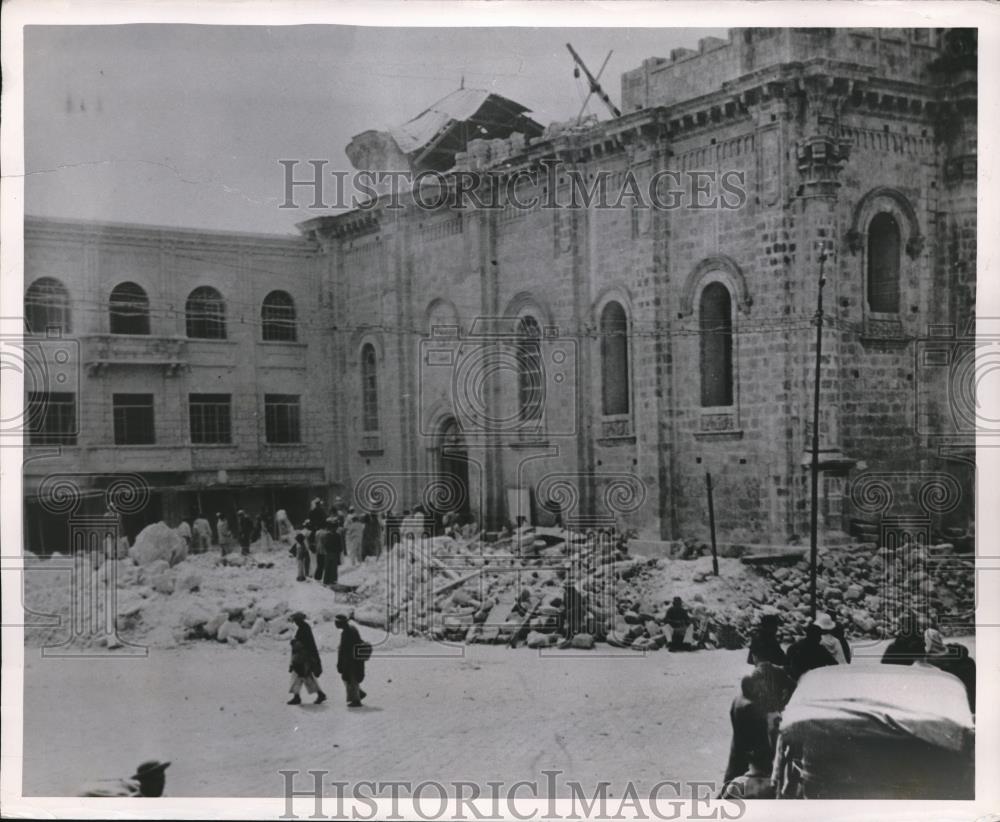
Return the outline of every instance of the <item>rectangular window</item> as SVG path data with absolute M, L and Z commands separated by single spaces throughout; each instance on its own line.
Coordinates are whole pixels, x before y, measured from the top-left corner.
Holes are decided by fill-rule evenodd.
M 265 426 L 266 442 L 280 444 L 301 442 L 300 423 L 300 399 L 299 395 L 265 394 Z
M 155 444 L 155 436 L 153 398 L 153 394 L 113 394 L 113 403 L 114 442 L 119 445 Z
M 189 394 L 190 432 L 192 444 L 231 444 L 231 396 L 227 394 Z
M 67 392 L 30 392 L 28 396 L 27 404 L 28 416 L 28 440 L 30 445 L 77 445 L 77 433 L 76 394 Z

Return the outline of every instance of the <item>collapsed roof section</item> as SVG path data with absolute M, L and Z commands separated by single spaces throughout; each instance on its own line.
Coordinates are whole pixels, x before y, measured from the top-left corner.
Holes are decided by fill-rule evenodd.
M 528 109 L 515 101 L 484 90 L 460 88 L 443 98 L 409 121 L 388 131 L 369 130 L 355 136 L 346 148 L 347 156 L 356 169 L 368 171 L 375 170 L 408 171 L 415 173 L 423 171 L 449 171 L 455 164 L 456 154 L 465 151 L 469 142 L 475 139 L 504 139 L 517 132 L 529 139 L 543 134 L 543 127 L 527 115 Z

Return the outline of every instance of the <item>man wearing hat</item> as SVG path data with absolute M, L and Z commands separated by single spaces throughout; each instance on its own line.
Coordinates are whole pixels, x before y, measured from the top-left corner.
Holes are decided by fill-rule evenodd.
M 313 632 L 308 624 L 304 613 L 297 611 L 288 618 L 297 626 L 296 634 L 292 641 L 293 655 L 290 670 L 293 676 L 290 688 L 291 698 L 286 704 L 293 705 L 301 704 L 300 689 L 304 685 L 309 693 L 318 693 L 314 704 L 320 704 L 326 700 L 326 695 L 316 680 L 322 673 L 322 666 Z
M 133 775 L 129 779 L 107 780 L 97 782 L 84 788 L 79 795 L 83 797 L 159 797 L 163 795 L 165 784 L 165 771 L 171 762 L 161 762 L 157 760 L 150 760 L 140 764 Z
M 835 634 L 837 629 L 837 625 L 829 614 L 824 612 L 817 616 L 814 623 L 822 632 L 822 636 L 820 642 L 823 648 L 827 650 L 834 659 L 837 664 L 848 664 L 841 641 Z
M 357 628 L 350 624 L 348 617 L 344 614 L 338 614 L 335 618 L 335 624 L 341 631 L 341 638 L 338 650 L 337 670 L 345 684 L 348 707 L 360 707 L 366 694 L 360 687 L 365 675 L 365 665 L 364 660 L 358 659 L 355 650 L 362 641 Z

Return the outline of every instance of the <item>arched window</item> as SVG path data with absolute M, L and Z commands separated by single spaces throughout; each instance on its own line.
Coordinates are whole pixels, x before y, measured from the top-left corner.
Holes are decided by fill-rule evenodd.
M 715 282 L 706 286 L 702 292 L 699 306 L 700 340 L 701 406 L 706 407 L 732 406 L 733 402 L 733 335 L 732 302 L 729 290 L 721 283 Z
M 368 432 L 375 432 L 379 430 L 378 396 L 377 357 L 375 347 L 370 343 L 366 343 L 361 349 L 362 411 L 363 431 Z
M 526 316 L 521 319 L 517 349 L 519 417 L 522 422 L 536 422 L 542 419 L 543 397 L 541 342 L 541 330 L 536 319 L 531 316 Z
M 208 286 L 202 286 L 191 292 L 186 303 L 186 322 L 187 334 L 188 338 L 205 339 L 226 339 L 225 304 L 221 295 L 216 289 Z
M 68 333 L 71 329 L 68 291 L 59 280 L 49 277 L 43 277 L 34 281 L 27 290 L 25 296 L 25 319 L 29 332 L 43 334 L 50 329 Z
M 296 316 L 294 301 L 286 291 L 276 290 L 269 293 L 265 298 L 262 305 L 261 314 L 264 341 L 288 341 L 293 342 L 297 339 Z
M 150 335 L 149 301 L 145 291 L 142 287 L 132 282 L 126 282 L 118 285 L 112 290 L 109 303 L 110 311 L 110 333 L 115 334 Z
M 867 295 L 869 311 L 880 313 L 898 313 L 900 294 L 900 267 L 901 235 L 899 226 L 892 214 L 881 212 L 873 217 L 868 227 L 867 268 Z
M 619 302 L 609 302 L 600 314 L 602 394 L 602 409 L 604 415 L 619 415 L 628 414 L 630 405 L 629 387 L 628 336 L 628 324 L 625 310 Z

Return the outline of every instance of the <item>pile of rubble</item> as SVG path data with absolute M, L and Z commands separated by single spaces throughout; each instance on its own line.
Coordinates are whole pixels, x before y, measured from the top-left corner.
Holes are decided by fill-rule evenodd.
M 703 558 L 686 561 L 631 556 L 620 536 L 602 532 L 576 533 L 553 528 L 528 529 L 497 540 L 435 538 L 403 540 L 387 566 L 366 566 L 342 576 L 357 622 L 394 633 L 458 642 L 526 644 L 530 647 L 566 646 L 586 648 L 599 641 L 646 650 L 664 647 L 666 603 L 676 595 L 686 600 L 693 620 L 688 643 L 700 647 L 741 647 L 747 628 L 740 619 L 748 600 L 731 604 L 733 589 L 748 573 L 736 559 L 721 559 L 722 576 L 710 578 L 710 560 Z M 759 595 L 768 584 L 760 580 L 747 590 Z
M 407 538 L 390 550 L 355 567 L 342 566 L 340 582 L 333 591 L 317 582 L 297 582 L 295 564 L 283 543 L 253 544 L 250 554 L 188 553 L 186 542 L 162 522 L 145 529 L 132 546 L 108 546 L 105 557 L 78 583 L 98 611 L 98 622 L 117 624 L 117 636 L 79 634 L 80 643 L 139 642 L 164 648 L 199 639 L 237 644 L 286 640 L 290 635 L 289 614 L 302 609 L 313 621 L 332 621 L 338 613 L 352 613 L 358 623 L 383 630 L 392 643 L 414 636 L 457 642 L 588 648 L 599 642 L 646 651 L 665 647 L 670 639 L 665 610 L 673 597 L 681 597 L 692 621 L 684 641 L 689 648 L 744 648 L 761 615 L 778 612 L 782 617 L 780 639 L 787 643 L 801 637 L 809 618 L 809 563 L 792 553 L 761 564 L 733 557 L 719 557 L 719 575 L 713 574 L 711 558 L 694 552 L 689 558 L 647 558 L 630 554 L 622 537 L 606 532 L 577 533 L 553 528 L 526 529 L 497 539 L 462 537 Z M 896 552 L 863 543 L 821 550 L 817 588 L 821 610 L 829 610 L 853 636 L 878 638 L 892 632 L 899 614 L 912 609 L 943 625 L 974 624 L 974 561 L 947 545 Z M 59 643 L 70 615 L 70 587 L 64 574 L 26 574 L 25 607 L 35 614 L 58 614 L 64 621 L 25 629 L 30 644 Z
M 869 543 L 822 549 L 817 568 L 817 597 L 820 610 L 829 611 L 853 636 L 877 638 L 892 634 L 900 615 L 909 612 L 919 613 L 947 631 L 949 624 L 959 630 L 974 624 L 975 594 L 974 557 L 958 553 L 951 544 L 942 544 L 928 548 L 918 547 L 895 550 Z M 780 638 L 787 642 L 802 635 L 809 618 L 809 565 L 804 559 L 788 566 L 758 567 L 757 573 L 770 583 L 763 593 L 750 597 L 754 613 L 771 608 L 784 616 Z

